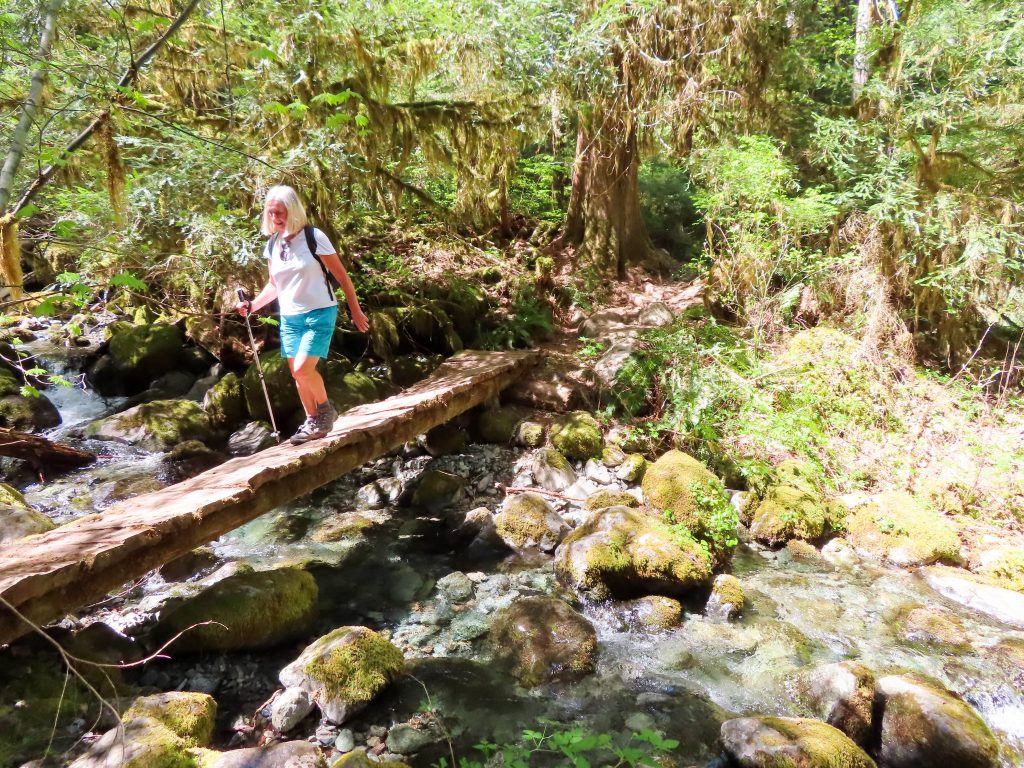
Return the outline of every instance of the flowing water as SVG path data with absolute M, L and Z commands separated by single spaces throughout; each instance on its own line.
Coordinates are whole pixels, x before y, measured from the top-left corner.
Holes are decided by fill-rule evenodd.
M 351 623 L 387 630 L 413 663 L 414 677 L 401 680 L 346 727 L 361 731 L 410 719 L 426 706 L 443 714 L 458 755 L 472 755 L 471 746 L 481 740 L 515 741 L 523 730 L 551 719 L 626 740 L 632 732 L 652 728 L 680 741 L 679 764 L 715 764 L 720 722 L 738 714 L 803 715 L 793 695 L 793 679 L 820 664 L 857 658 L 877 672 L 907 670 L 926 674 L 966 698 L 1000 739 L 1003 766 L 1024 765 L 1024 693 L 998 653 L 999 643 L 1024 641 L 1024 634 L 940 596 L 917 574 L 854 561 L 844 562 L 740 546 L 731 567 L 744 586 L 749 604 L 740 620 L 725 622 L 705 618 L 698 603 L 676 629 L 654 632 L 636 628 L 610 605 L 581 606 L 597 629 L 600 649 L 597 672 L 574 683 L 552 684 L 529 690 L 518 687 L 492 660 L 485 637 L 488 615 L 524 595 L 551 594 L 573 599 L 556 581 L 549 558 L 530 559 L 466 547 L 454 537 L 446 517 L 395 507 L 365 512 L 356 501 L 356 489 L 370 480 L 404 473 L 410 478 L 428 465 L 461 474 L 474 482 L 486 475 L 506 484 L 515 478 L 518 451 L 472 444 L 464 454 L 440 459 L 384 457 L 298 501 L 267 514 L 212 543 L 219 567 L 242 561 L 259 568 L 301 562 L 316 575 L 321 594 L 318 634 Z M 196 686 L 211 689 L 220 703 L 221 746 L 225 746 L 233 719 L 250 713 L 273 693 L 277 671 L 294 657 L 298 645 L 267 654 L 241 654 L 155 663 L 139 678 L 142 683 L 166 689 Z M 97 465 L 25 491 L 28 499 L 60 523 L 105 507 L 116 494 L 160 475 L 161 457 L 109 443 L 91 444 L 110 455 Z M 212 567 L 189 582 L 174 584 L 154 573 L 120 598 L 93 610 L 92 615 L 125 632 L 138 632 L 171 594 L 178 597 L 209 582 Z M 921 646 L 900 640 L 894 618 L 912 604 L 938 607 L 958 617 L 966 629 L 966 643 L 957 648 Z M 110 407 L 85 390 L 54 396 L 69 423 L 89 420 Z M 452 605 L 435 583 L 454 570 L 470 574 L 475 595 L 463 604 Z M 480 494 L 459 504 L 464 509 L 484 504 L 494 511 L 502 498 L 484 481 Z M 321 541 L 318 531 L 358 519 L 357 532 L 336 541 Z M 427 748 L 413 763 L 426 766 L 450 753 L 446 742 Z

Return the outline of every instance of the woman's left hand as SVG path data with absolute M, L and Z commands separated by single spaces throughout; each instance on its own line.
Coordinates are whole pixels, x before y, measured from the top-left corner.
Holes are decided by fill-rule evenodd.
M 359 332 L 366 333 L 369 329 L 370 325 L 367 316 L 360 310 L 352 311 L 352 321 Z

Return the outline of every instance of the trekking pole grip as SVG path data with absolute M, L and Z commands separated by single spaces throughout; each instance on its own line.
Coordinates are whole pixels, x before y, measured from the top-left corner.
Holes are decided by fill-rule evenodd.
M 236 289 L 236 293 L 239 300 L 241 302 L 248 305 L 248 310 L 251 311 L 251 301 L 245 289 L 241 287 Z

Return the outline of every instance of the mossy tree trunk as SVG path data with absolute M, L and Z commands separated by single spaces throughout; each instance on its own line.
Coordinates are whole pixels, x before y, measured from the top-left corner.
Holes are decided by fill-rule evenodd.
M 582 266 L 592 266 L 602 273 L 623 276 L 627 262 L 644 260 L 652 247 L 641 215 L 638 176 L 639 158 L 637 126 L 629 113 L 605 115 L 603 120 L 581 120 L 578 130 L 577 145 L 565 230 L 559 244 L 577 246 L 577 262 Z

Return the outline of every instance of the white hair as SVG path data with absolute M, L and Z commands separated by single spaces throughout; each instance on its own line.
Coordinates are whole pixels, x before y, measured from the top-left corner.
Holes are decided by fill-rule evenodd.
M 268 207 L 271 202 L 282 202 L 287 210 L 287 219 L 285 227 L 285 234 L 291 235 L 299 231 L 307 225 L 308 221 L 305 209 L 297 193 L 292 187 L 285 185 L 278 185 L 270 188 L 266 195 L 262 217 L 261 234 L 265 236 L 275 234 L 268 216 Z

